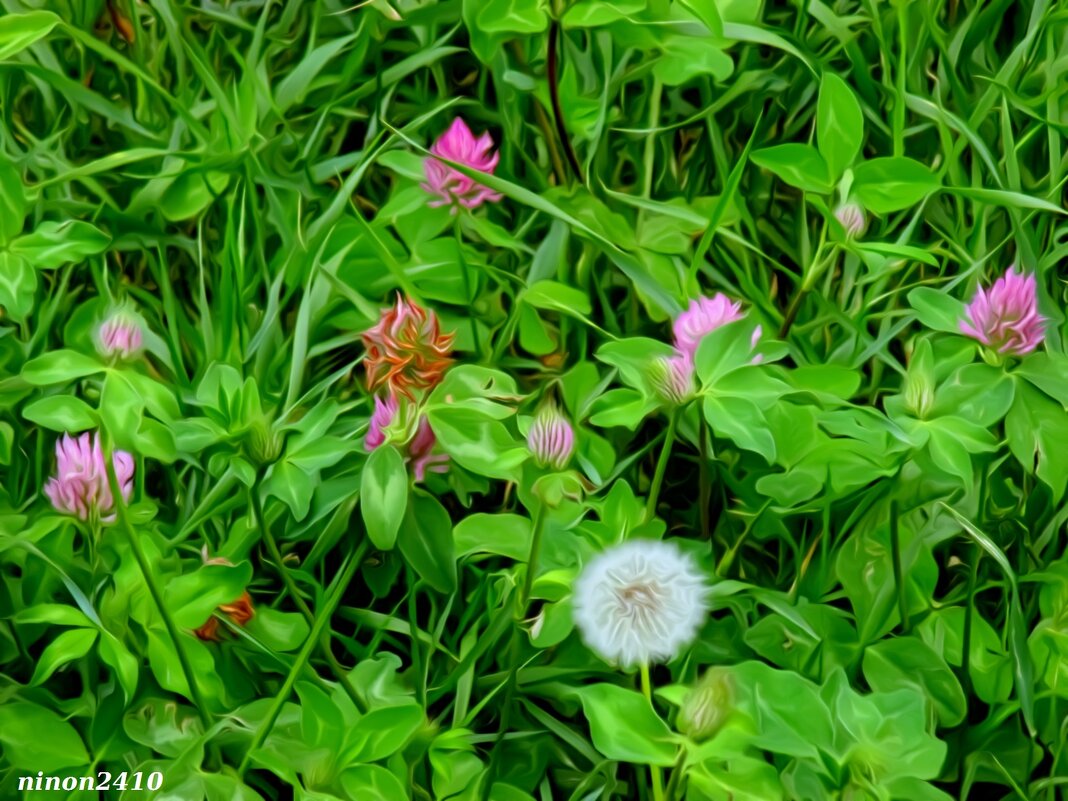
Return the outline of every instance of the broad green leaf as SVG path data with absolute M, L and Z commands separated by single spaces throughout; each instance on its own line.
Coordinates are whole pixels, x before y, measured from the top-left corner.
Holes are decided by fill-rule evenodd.
M 864 127 L 862 110 L 853 92 L 845 81 L 831 72 L 824 72 L 821 82 L 817 106 L 817 127 L 816 132 L 819 151 L 829 167 L 831 179 L 836 182 L 846 168 L 850 167 L 860 152 L 863 140 Z
M 940 187 L 939 178 L 927 167 L 912 159 L 904 157 L 885 157 L 863 162 L 854 169 L 853 193 L 865 208 L 878 214 L 885 214 L 909 208 Z
M 112 240 L 109 236 L 89 223 L 75 220 L 69 220 L 61 223 L 47 221 L 40 224 L 33 232 L 20 237 L 10 244 L 11 251 L 21 255 L 34 266 L 39 269 L 55 268 L 67 263 L 83 261 L 86 257 L 102 253 Z
M 61 22 L 60 17 L 49 11 L 42 10 L 18 14 L 9 12 L 0 18 L 0 61 L 5 61 L 46 36 Z
M 678 86 L 699 76 L 708 75 L 717 81 L 724 81 L 730 76 L 734 68 L 733 59 L 707 38 L 665 35 L 660 43 L 662 54 L 653 67 L 654 74 L 667 86 Z
M 241 597 L 252 577 L 252 566 L 247 560 L 235 565 L 207 564 L 181 576 L 169 580 L 163 590 L 164 603 L 177 626 L 186 629 L 195 629 L 206 623 L 217 607 L 237 601 Z
M 526 517 L 514 514 L 496 514 L 476 513 L 467 516 L 456 525 L 453 531 L 453 538 L 457 556 L 461 557 L 476 553 L 488 553 L 507 557 L 516 561 L 524 561 L 529 557 L 532 533 L 531 520 Z
M 37 281 L 36 273 L 31 264 L 21 256 L 10 251 L 0 250 L 0 306 L 6 311 L 6 315 L 17 322 L 23 322 L 33 310 Z
M 556 311 L 571 315 L 589 315 L 592 311 L 589 299 L 586 293 L 556 281 L 544 280 L 530 285 L 522 295 L 524 301 L 537 308 Z
M 753 151 L 750 158 L 755 164 L 771 171 L 786 183 L 805 191 L 821 194 L 829 194 L 832 188 L 831 172 L 826 161 L 819 151 L 809 145 L 789 143 Z
M 404 784 L 386 768 L 376 765 L 358 765 L 344 771 L 340 776 L 341 785 L 351 798 L 356 798 L 362 801 L 402 801 L 409 796 Z
M 105 366 L 95 358 L 70 349 L 61 349 L 50 352 L 31 360 L 24 365 L 21 375 L 30 384 L 41 386 L 64 383 L 103 371 Z
M 372 451 L 363 469 L 360 491 L 361 498 L 360 509 L 369 536 L 375 547 L 381 550 L 392 550 L 407 508 L 409 483 L 407 469 L 399 452 L 391 445 L 383 444 Z
M 454 592 L 456 584 L 456 568 L 454 546 L 452 538 L 452 524 L 447 511 L 433 496 L 418 490 L 411 495 L 397 541 L 397 545 L 408 564 L 432 587 L 442 593 Z
M 82 739 L 72 724 L 50 709 L 26 701 L 14 700 L 0 706 L 0 742 L 4 747 L 5 760 L 12 766 L 26 772 L 42 771 L 52 773 L 62 769 L 88 765 L 90 760 Z
M 423 707 L 413 704 L 405 704 L 397 706 L 375 709 L 364 715 L 348 733 L 343 757 L 346 763 L 361 762 L 376 762 L 388 758 L 405 746 L 414 734 L 424 725 L 426 718 Z
M 864 652 L 863 670 L 866 681 L 875 691 L 888 692 L 903 687 L 915 686 L 922 690 L 937 713 L 940 725 L 949 728 L 956 726 L 964 719 L 967 709 L 966 698 L 958 680 L 943 659 L 921 640 L 915 637 L 899 637 L 879 641 L 869 646 Z
M 648 700 L 640 693 L 607 683 L 597 683 L 574 688 L 572 692 L 580 698 L 586 718 L 589 723 L 594 746 L 601 754 L 612 760 L 667 767 L 674 763 L 678 748 L 678 736 L 673 733 L 655 711 Z
M 97 427 L 98 419 L 95 411 L 81 399 L 68 395 L 57 395 L 43 398 L 27 405 L 23 410 L 23 418 L 56 432 L 76 433 Z
M 908 302 L 916 312 L 919 320 L 924 326 L 935 330 L 961 334 L 960 322 L 965 319 L 965 308 L 964 303 L 943 292 L 927 287 L 918 287 L 908 293 Z

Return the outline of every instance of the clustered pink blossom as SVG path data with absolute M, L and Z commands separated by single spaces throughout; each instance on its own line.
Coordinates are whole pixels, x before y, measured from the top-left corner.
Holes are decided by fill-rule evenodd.
M 432 310 L 427 310 L 405 296 L 398 294 L 396 305 L 382 310 L 379 321 L 360 336 L 366 349 L 365 366 L 368 389 L 372 392 L 384 386 L 391 397 L 402 396 L 414 401 L 415 393 L 429 390 L 441 381 L 452 360 L 450 356 L 454 334 L 440 332 L 438 319 Z
M 111 523 L 115 518 L 114 500 L 109 483 L 99 435 L 86 432 L 76 438 L 66 434 L 56 442 L 57 473 L 46 482 L 44 492 L 58 511 L 74 515 L 83 520 L 95 519 Z M 127 452 L 116 450 L 111 454 L 114 472 L 124 500 L 128 501 L 132 492 L 134 469 L 134 458 Z
M 570 422 L 562 415 L 554 404 L 546 404 L 537 414 L 528 432 L 527 439 L 528 448 L 538 464 L 560 470 L 567 466 L 575 447 L 575 432 Z
M 701 297 L 691 302 L 688 308 L 677 317 L 673 326 L 675 346 L 679 352 L 685 355 L 692 361 L 702 338 L 722 326 L 740 319 L 744 316 L 739 301 L 732 301 L 721 293 L 717 293 L 712 297 Z
M 429 204 L 434 207 L 453 204 L 453 212 L 457 211 L 456 203 L 470 209 L 489 201 L 499 201 L 502 196 L 436 158 L 427 158 L 424 165 L 427 182 L 421 185 L 426 191 L 439 197 Z M 488 131 L 476 138 L 462 118 L 457 117 L 446 132 L 429 149 L 433 155 L 443 157 L 475 170 L 492 174 L 499 162 L 499 153 L 491 153 L 494 143 Z
M 427 471 L 436 472 L 446 472 L 449 459 L 447 455 L 433 452 L 437 440 L 427 418 L 424 414 L 419 420 L 414 434 L 408 442 L 406 448 L 416 481 L 423 481 Z M 374 400 L 375 405 L 365 442 L 366 450 L 372 451 L 384 443 L 387 438 L 386 429 L 396 420 L 400 410 L 400 401 L 395 397 L 390 397 L 384 400 L 377 396 Z
M 141 327 L 136 319 L 131 315 L 122 310 L 111 315 L 99 328 L 97 334 L 97 346 L 100 353 L 107 357 L 128 359 L 137 354 L 142 346 L 143 337 Z
M 1037 283 L 1034 275 L 1016 271 L 1015 266 L 1011 268 L 987 290 L 980 287 L 966 309 L 967 319 L 960 322 L 961 331 L 1001 354 L 1023 356 L 1035 350 L 1043 340 L 1045 319 L 1039 315 L 1037 305 Z

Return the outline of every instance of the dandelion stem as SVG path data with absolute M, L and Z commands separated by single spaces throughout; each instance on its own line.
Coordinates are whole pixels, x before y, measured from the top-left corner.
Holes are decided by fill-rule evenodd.
M 531 547 L 524 582 L 519 600 L 519 615 L 520 619 L 524 618 L 528 607 L 533 584 L 538 567 L 541 543 L 544 526 L 544 505 L 539 503 L 534 512 L 534 518 L 532 524 L 532 532 Z
M 671 414 L 668 427 L 655 470 L 648 496 L 646 510 L 646 520 L 650 520 L 655 516 L 659 495 L 667 465 L 675 438 L 679 413 L 678 409 Z
M 654 801 L 664 801 L 665 797 L 661 773 L 659 766 L 654 765 L 650 765 L 649 768 Z M 640 668 L 641 684 L 642 692 L 652 706 L 652 691 L 649 667 L 647 663 L 643 663 Z
M 711 432 L 706 418 L 701 413 L 698 432 L 700 457 L 699 470 L 699 515 L 702 538 L 710 541 L 710 553 L 714 553 L 714 548 L 711 541 L 710 520 L 709 508 L 711 492 L 711 487 L 708 462 L 709 458 L 708 440 Z

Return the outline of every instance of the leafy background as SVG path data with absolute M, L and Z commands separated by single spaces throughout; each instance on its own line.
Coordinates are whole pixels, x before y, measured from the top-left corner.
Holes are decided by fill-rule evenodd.
M 1068 781 L 1067 363 L 1064 346 L 1068 6 L 1044 0 L 759 3 L 752 0 L 421 0 L 228 2 L 3 0 L 0 31 L 0 795 L 15 798 L 18 775 L 161 770 L 173 799 L 653 799 L 650 765 L 669 775 L 668 793 L 686 799 L 1063 798 Z M 693 648 L 653 673 L 655 696 L 584 648 L 570 621 L 570 586 L 581 563 L 613 541 L 670 536 L 701 558 L 713 588 L 713 611 Z M 460 359 L 427 409 L 451 469 L 416 486 L 362 447 L 369 414 L 359 335 L 400 290 L 437 311 Z M 52 511 L 42 495 L 57 435 L 96 428 L 136 455 L 136 492 L 120 523 L 94 535 Z M 717 290 L 742 300 L 765 332 L 763 364 L 751 367 L 735 326 L 721 330 L 700 365 L 702 397 L 677 414 L 661 405 L 640 372 L 690 298 Z M 1036 273 L 1047 341 L 1036 355 L 989 365 L 957 328 L 966 299 L 1013 263 Z M 420 185 L 425 149 L 457 114 L 498 143 L 500 203 L 460 216 L 429 207 Z M 555 394 L 579 431 L 572 471 L 547 478 L 529 461 L 522 436 L 539 399 Z M 684 691 L 709 666 L 727 667 L 730 723 L 703 745 L 677 733 Z M 93 322 L 118 299 L 135 301 L 150 331 L 144 360 L 105 366 L 92 349 Z M 188 632 L 248 587 L 257 615 L 214 645 Z M 546 529 L 530 621 L 513 617 L 538 509 Z M 867 209 L 868 232 L 852 240 L 832 213 L 848 197 Z M 659 457 L 673 437 L 659 499 L 651 486 Z M 235 566 L 204 565 L 202 553 L 227 557 Z

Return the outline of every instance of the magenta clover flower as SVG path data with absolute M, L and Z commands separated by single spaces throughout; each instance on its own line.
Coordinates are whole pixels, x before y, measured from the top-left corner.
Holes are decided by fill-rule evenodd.
M 44 491 L 57 511 L 77 516 L 81 520 L 94 519 L 111 523 L 115 518 L 115 504 L 109 483 L 99 435 L 86 432 L 75 438 L 67 433 L 56 442 L 57 469 L 55 475 L 46 482 Z M 112 462 L 117 482 L 124 500 L 128 501 L 132 493 L 134 469 L 134 458 L 127 452 L 115 450 L 112 455 Z
M 439 197 L 429 203 L 432 207 L 452 205 L 454 214 L 457 209 L 456 203 L 470 209 L 476 208 L 483 203 L 499 201 L 502 195 L 492 190 L 435 158 L 429 158 L 423 163 L 427 181 L 421 185 L 426 191 Z M 431 154 L 462 164 L 474 170 L 493 174 L 499 160 L 499 153 L 491 153 L 494 143 L 488 131 L 476 138 L 462 118 L 457 117 L 446 132 L 434 142 L 430 149 Z
M 1023 356 L 1035 350 L 1043 340 L 1045 319 L 1039 315 L 1037 305 L 1037 284 L 1034 274 L 1024 274 L 1011 268 L 987 290 L 980 287 L 966 309 L 967 320 L 960 321 L 960 330 L 1001 354 Z

